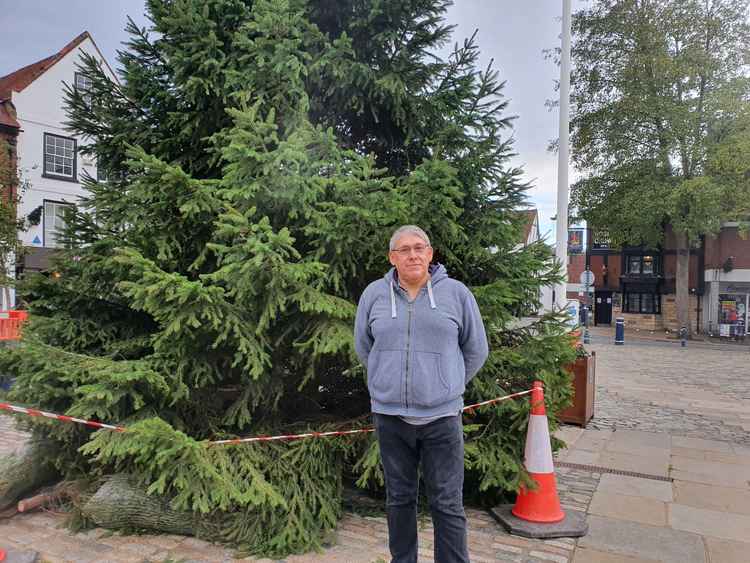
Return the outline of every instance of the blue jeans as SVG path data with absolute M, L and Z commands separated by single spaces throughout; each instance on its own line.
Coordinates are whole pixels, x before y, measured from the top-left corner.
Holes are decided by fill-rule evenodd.
M 464 475 L 464 447 L 462 423 L 460 415 L 441 418 L 423 426 L 410 425 L 398 417 L 373 413 L 373 417 L 378 438 L 385 476 L 387 496 L 387 515 L 392 563 L 417 563 L 417 504 L 419 481 L 418 471 L 420 462 L 434 527 L 434 563 L 469 563 L 467 540 L 467 524 L 462 499 Z

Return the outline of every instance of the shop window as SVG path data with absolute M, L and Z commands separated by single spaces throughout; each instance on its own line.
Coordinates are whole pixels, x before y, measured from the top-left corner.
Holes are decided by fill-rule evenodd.
M 748 326 L 748 304 L 750 297 L 746 294 L 719 294 L 719 322 L 720 336 L 743 336 Z
M 661 314 L 661 302 L 659 294 L 653 293 L 628 292 L 624 296 L 624 303 L 623 312 L 641 314 Z

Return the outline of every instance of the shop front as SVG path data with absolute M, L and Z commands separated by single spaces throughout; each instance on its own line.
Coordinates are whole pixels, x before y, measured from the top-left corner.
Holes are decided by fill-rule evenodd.
M 730 292 L 719 293 L 719 300 L 717 309 L 718 315 L 718 335 L 721 337 L 727 337 L 732 338 L 743 337 L 749 332 L 750 324 L 748 321 L 748 311 L 750 308 L 750 293 L 745 293 L 737 291 Z

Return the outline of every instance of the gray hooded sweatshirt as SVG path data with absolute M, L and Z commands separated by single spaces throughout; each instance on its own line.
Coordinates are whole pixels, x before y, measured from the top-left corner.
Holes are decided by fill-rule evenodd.
M 465 285 L 449 277 L 444 265 L 430 265 L 430 278 L 426 287 L 421 289 L 414 301 L 410 301 L 407 291 L 399 286 L 395 269 L 391 269 L 383 278 L 372 283 L 365 289 L 359 301 L 355 324 L 355 349 L 368 373 L 368 385 L 373 413 L 408 417 L 434 417 L 457 413 L 462 409 L 465 386 L 483 365 L 488 355 L 488 344 L 480 313 L 475 298 Z

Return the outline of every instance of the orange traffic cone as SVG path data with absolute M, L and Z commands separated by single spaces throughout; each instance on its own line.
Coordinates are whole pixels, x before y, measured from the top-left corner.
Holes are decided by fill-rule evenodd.
M 524 462 L 525 467 L 538 486 L 535 490 L 530 490 L 522 485 L 512 512 L 517 517 L 531 522 L 548 523 L 558 522 L 564 519 L 565 515 L 561 509 L 554 470 L 548 423 L 544 402 L 542 383 L 536 380 L 533 385 L 531 396 L 531 409 L 526 440 Z
M 522 485 L 514 505 L 499 505 L 489 512 L 512 534 L 533 538 L 581 537 L 587 533 L 588 526 L 585 520 L 585 513 L 576 511 L 563 512 L 560 506 L 554 469 L 548 423 L 545 409 L 542 382 L 535 380 L 531 395 L 531 410 L 526 440 L 524 466 L 538 486 L 531 491 Z

